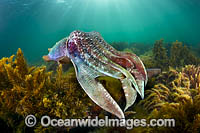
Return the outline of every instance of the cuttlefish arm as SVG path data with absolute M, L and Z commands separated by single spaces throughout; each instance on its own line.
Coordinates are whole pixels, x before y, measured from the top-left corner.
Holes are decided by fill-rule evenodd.
M 129 107 L 133 105 L 137 96 L 137 91 L 141 96 L 143 100 L 144 96 L 144 86 L 146 85 L 147 81 L 147 73 L 143 64 L 139 57 L 134 54 L 130 53 L 126 53 L 118 51 L 107 43 L 98 32 L 90 32 L 92 33 L 88 33 L 93 40 L 95 40 L 95 47 L 98 49 L 96 49 L 100 54 L 102 50 L 104 55 L 108 60 L 109 58 L 109 64 L 113 66 L 116 69 L 123 73 L 126 78 L 120 80 L 122 84 L 122 87 L 124 91 L 126 100 L 126 106 L 124 111 L 126 111 Z
M 108 92 L 101 83 L 96 80 L 97 77 L 100 76 L 106 76 L 101 73 L 92 69 L 83 63 L 76 63 L 77 61 L 76 62 L 72 61 L 73 64 L 76 72 L 77 79 L 79 83 L 84 90 L 91 99 L 99 106 L 105 110 L 117 116 L 117 117 L 121 119 L 125 118 L 124 114 L 121 109 L 117 103 Z
M 65 56 L 66 57 L 64 57 L 57 59 L 58 64 L 69 64 L 71 62 L 69 58 Z M 43 60 L 47 62 L 53 61 L 48 57 L 50 56 L 46 55 L 44 57 L 43 55 Z
M 43 56 L 43 60 L 47 62 L 50 62 L 51 60 L 49 56 L 48 55 L 44 55 L 46 56 Z M 49 53 L 51 50 L 51 48 L 48 48 Z
M 43 60 L 47 62 L 50 62 L 51 60 L 48 55 L 44 55 L 46 56 L 43 56 Z
M 124 111 L 126 111 L 132 104 L 133 106 L 133 104 L 135 101 L 137 96 L 137 92 L 132 86 L 132 82 L 126 78 L 125 79 L 121 79 L 122 87 L 123 88 L 126 100 L 126 105 Z

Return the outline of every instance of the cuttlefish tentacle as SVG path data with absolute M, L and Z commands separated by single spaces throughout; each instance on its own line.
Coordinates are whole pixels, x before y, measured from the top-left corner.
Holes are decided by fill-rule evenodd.
M 103 86 L 101 83 L 96 80 L 95 79 L 99 76 L 103 76 L 102 74 L 98 72 L 93 69 L 91 69 L 88 67 L 83 63 L 75 63 L 78 61 L 72 61 L 75 67 L 77 79 L 81 86 L 87 94 L 94 102 L 105 110 L 115 115 L 121 119 L 125 118 L 123 113 L 119 106 L 116 102 L 111 96 L 108 92 Z
M 73 64 L 75 68 L 76 72 L 76 76 L 78 81 L 87 94 L 94 102 L 105 110 L 115 115 L 120 118 L 124 118 L 123 112 L 119 106 L 116 102 L 111 96 L 101 83 L 95 79 L 99 76 L 109 76 L 120 80 L 122 84 L 122 87 L 124 91 L 126 100 L 126 105 L 124 110 L 128 109 L 135 101 L 137 96 L 137 91 L 143 99 L 144 95 L 144 87 L 147 81 L 147 73 L 145 68 L 141 60 L 135 54 L 120 52 L 116 50 L 106 42 L 104 40 L 99 33 L 95 32 L 87 32 L 73 31 L 69 37 L 63 39 L 56 44 L 53 48 L 49 49 L 50 51 L 48 55 L 43 57 L 45 61 L 52 61 L 50 60 L 56 61 L 60 63 L 67 63 L 70 59 Z
M 126 101 L 126 105 L 124 111 L 126 111 L 132 104 L 133 106 L 134 101 L 135 102 L 137 95 L 137 91 L 136 90 L 132 88 L 132 83 L 127 79 L 123 79 L 121 80 L 122 86 L 122 87 L 124 90 Z

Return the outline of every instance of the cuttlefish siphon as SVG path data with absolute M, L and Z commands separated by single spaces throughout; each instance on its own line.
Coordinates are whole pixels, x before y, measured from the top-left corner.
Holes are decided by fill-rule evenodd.
M 96 80 L 97 77 L 102 76 L 109 76 L 117 79 L 121 81 L 123 90 L 125 95 L 126 105 L 124 111 L 126 111 L 135 101 L 138 93 L 144 99 L 144 88 L 147 83 L 148 77 L 147 72 L 142 62 L 139 57 L 132 53 L 122 52 L 118 51 L 106 42 L 98 32 L 89 32 L 73 31 L 69 36 L 63 39 L 58 42 L 49 50 L 49 54 L 42 57 L 46 61 L 56 61 L 60 63 L 65 63 L 72 62 L 76 72 L 77 79 L 81 86 L 90 98 L 99 106 L 105 110 L 115 115 L 120 119 L 125 118 L 124 114 L 122 110 L 117 103 L 108 92 L 101 83 Z

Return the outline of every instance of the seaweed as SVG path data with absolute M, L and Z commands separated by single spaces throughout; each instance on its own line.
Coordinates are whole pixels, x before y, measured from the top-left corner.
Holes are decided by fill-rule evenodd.
M 168 50 L 164 47 L 165 45 L 164 41 L 162 38 L 161 40 L 157 40 L 154 45 L 153 48 L 148 50 L 144 53 L 140 55 L 140 57 L 144 64 L 146 68 L 161 68 L 163 70 L 168 70 L 169 64 Z
M 200 112 L 199 104 L 200 102 L 200 89 L 199 91 L 200 86 L 199 81 L 200 83 L 200 67 L 196 67 L 193 65 L 188 65 L 181 69 L 177 69 L 169 68 L 171 69 L 167 72 L 163 72 L 156 80 L 157 84 L 151 89 L 145 92 L 146 98 L 139 103 L 138 105 L 143 106 L 150 114 L 147 119 L 153 119 L 151 118 L 157 119 L 166 118 L 171 119 L 175 119 L 176 123 L 176 128 L 173 128 L 159 127 L 143 129 L 149 132 L 199 132 L 200 130 L 199 118 Z
M 173 42 L 171 47 L 170 54 L 170 66 L 175 67 L 179 67 L 187 65 L 192 65 L 190 64 L 197 65 L 199 64 L 199 60 L 189 49 L 186 45 L 183 45 L 183 43 L 178 41 L 174 42 Z
M 163 46 L 163 42 L 164 40 L 162 39 L 155 42 L 157 43 L 154 44 L 153 51 L 153 55 L 155 66 L 162 69 L 162 70 L 166 70 L 166 66 L 169 66 L 169 60 L 167 55 L 167 51 Z
M 120 42 L 113 42 L 111 43 L 110 43 L 114 48 L 120 51 L 130 52 L 135 54 L 139 56 L 140 55 L 141 55 L 150 50 L 151 50 L 152 46 L 153 45 L 150 45 L 142 43 L 136 43 Z
M 96 80 L 100 82 L 105 88 L 113 98 L 118 104 L 119 106 L 120 104 L 121 108 L 124 108 L 125 106 L 125 101 L 124 103 L 125 99 L 124 94 L 121 84 L 121 82 L 117 79 L 111 77 L 105 76 L 99 76 L 101 77 L 97 77 Z M 90 110 L 90 116 L 99 116 L 100 118 L 104 118 L 105 114 L 107 116 L 114 117 L 115 117 L 115 116 L 107 112 L 101 108 L 97 105 L 95 106 L 93 106 Z
M 123 90 L 121 84 L 121 82 L 117 79 L 111 77 L 105 76 L 100 76 L 102 77 L 98 77 L 99 82 L 103 84 L 103 85 L 109 93 L 109 94 L 113 95 L 112 96 L 115 100 L 115 101 L 119 102 L 122 98 L 124 96 L 123 94 Z
M 70 118 L 83 118 L 87 116 L 89 108 L 94 105 L 86 94 L 81 88 L 76 79 L 74 69 L 70 69 L 64 74 L 62 70 L 62 65 L 59 65 L 55 74 L 52 74 L 52 72 L 47 72 L 45 66 L 37 67 L 33 66 L 33 67 L 28 66 L 21 50 L 19 48 L 16 57 L 14 55 L 9 58 L 2 58 L 0 61 L 0 95 L 1 93 L 0 102 L 0 119 L 5 122 L 7 126 L 11 128 L 15 132 L 22 132 L 28 130 L 24 123 L 25 116 L 32 114 L 36 116 L 36 118 L 41 118 L 44 114 L 54 118 L 63 118 L 61 119 Z M 38 123 L 34 129 L 37 132 L 51 130 L 51 128 L 44 128 Z
M 172 44 L 166 43 L 165 44 L 163 39 L 160 40 L 156 41 L 152 50 L 152 54 L 151 51 L 150 51 L 141 55 L 140 56 L 144 63 L 147 68 L 153 67 L 160 68 L 164 71 L 170 70 L 169 69 L 169 67 L 173 67 L 174 68 L 178 67 L 180 68 L 185 66 L 186 65 L 197 65 L 200 63 L 200 59 L 197 57 L 195 55 L 186 45 L 183 45 L 183 43 L 178 41 L 173 42 Z
M 142 55 L 140 56 L 139 56 L 144 64 L 146 68 L 152 68 L 156 67 L 155 61 L 153 56 L 153 52 L 151 50 L 146 52 Z
M 105 116 L 106 111 L 104 111 L 90 100 L 77 81 L 74 69 L 71 67 L 67 66 L 65 70 L 62 65 L 53 65 L 52 67 L 40 66 L 29 66 L 24 57 L 21 49 L 18 49 L 16 56 L 14 55 L 8 58 L 5 57 L 0 60 L 0 123 L 6 129 L 12 130 L 14 132 L 20 132 L 29 131 L 30 129 L 25 126 L 24 120 L 27 115 L 31 114 L 35 115 L 38 119 L 45 115 L 47 115 L 53 118 L 60 118 L 64 119 L 68 118 L 84 118 L 93 113 L 101 118 L 101 117 Z M 176 122 L 176 128 L 154 127 L 142 128 L 135 128 L 129 131 L 146 132 L 160 132 L 167 131 L 174 132 L 178 131 L 191 132 L 199 132 L 200 126 L 200 110 L 198 106 L 200 102 L 200 68 L 193 65 L 188 65 L 183 68 L 180 68 L 186 64 L 198 64 L 199 60 L 188 48 L 178 41 L 174 42 L 171 46 L 171 51 L 167 50 L 164 46 L 163 39 L 155 43 L 153 51 L 149 50 L 145 54 L 140 56 L 147 68 L 154 67 L 160 67 L 165 71 L 157 77 L 150 79 L 151 83 L 148 83 L 148 90 L 145 91 L 145 99 L 140 102 L 128 110 L 137 112 L 133 116 L 133 118 L 175 118 Z M 108 77 L 100 77 L 96 80 L 99 80 L 123 109 L 125 102 L 124 94 L 119 80 Z M 43 128 L 39 122 L 32 130 L 36 132 L 48 132 L 59 131 L 64 132 L 73 127 L 64 128 L 51 128 L 53 127 Z M 108 128 L 104 131 L 110 131 L 116 128 Z M 124 131 L 124 128 L 119 128 L 119 130 Z M 131 49 L 124 49 L 132 51 Z
M 73 67 L 69 68 L 66 72 L 63 69 L 62 64 L 58 66 L 55 72 L 51 71 L 47 71 L 46 66 L 29 66 L 26 61 L 21 50 L 22 49 L 18 49 L 16 56 L 14 55 L 8 58 L 2 58 L 0 61 L 0 95 L 1 93 L 0 102 L 0 120 L 2 120 L 2 124 L 6 124 L 12 131 L 17 132 L 23 132 L 31 129 L 26 127 L 24 120 L 27 115 L 32 114 L 38 119 L 45 115 L 49 116 L 52 118 L 60 118 L 64 119 L 77 118 L 85 118 L 90 115 L 91 116 L 97 115 L 102 118 L 106 115 L 113 117 L 111 114 L 106 114 L 107 112 L 103 110 L 91 101 L 79 84 L 76 78 L 75 72 Z M 123 91 L 119 80 L 109 77 L 99 77 L 97 78 L 109 92 L 113 97 L 121 106 L 125 106 L 123 101 L 125 100 Z M 54 128 L 50 127 L 46 128 L 42 127 L 40 123 L 39 123 L 32 129 L 36 132 L 46 132 L 63 131 L 67 131 L 73 127 L 63 128 L 58 127 Z
M 130 46 L 128 42 L 113 42 L 109 44 L 111 45 L 116 49 L 120 51 L 122 51 L 127 48 L 129 48 L 129 46 Z
M 152 45 L 151 44 L 137 43 L 130 43 L 130 47 L 133 53 L 134 53 L 139 56 L 151 50 L 152 49 Z

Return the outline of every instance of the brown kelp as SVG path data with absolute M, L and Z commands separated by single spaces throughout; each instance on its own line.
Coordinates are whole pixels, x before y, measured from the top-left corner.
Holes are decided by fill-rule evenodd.
M 127 42 L 113 42 L 109 44 L 111 45 L 116 49 L 120 51 L 124 51 L 123 50 L 130 47 L 130 44 Z
M 199 59 L 192 53 L 186 45 L 183 45 L 183 43 L 178 41 L 174 41 L 176 42 L 173 42 L 171 47 L 170 54 L 170 66 L 175 67 L 179 67 L 191 64 L 196 65 L 199 63 Z
M 156 118 L 158 119 L 163 118 L 172 118 L 176 120 L 176 127 L 174 128 L 159 127 L 149 128 L 143 129 L 143 130 L 151 132 L 199 132 L 200 130 L 200 110 L 199 106 L 200 102 L 200 67 L 196 67 L 193 65 L 189 65 L 187 66 L 186 66 L 180 70 L 169 68 L 171 69 L 167 72 L 163 72 L 156 80 L 157 84 L 151 89 L 146 91 L 146 98 L 139 103 L 139 105 L 142 105 L 150 114 L 147 119 Z
M 113 42 L 109 44 L 111 45 L 116 49 L 120 51 L 124 51 L 134 53 L 139 56 L 140 55 L 144 54 L 145 52 L 150 50 L 152 49 L 152 45 L 148 44 L 140 43 L 130 42 L 132 43 L 124 42 Z
M 145 52 L 144 54 L 140 56 L 141 59 L 146 67 L 147 68 L 154 68 L 156 66 L 156 62 L 155 64 L 153 53 L 151 49 L 150 51 Z
M 13 131 L 17 131 L 21 132 L 27 129 L 21 127 L 26 127 L 24 123 L 24 119 L 26 115 L 32 114 L 36 116 L 37 118 L 41 118 L 44 114 L 54 118 L 83 118 L 87 116 L 88 108 L 92 106 L 92 102 L 88 97 L 83 91 L 79 85 L 76 79 L 74 70 L 72 69 L 65 73 L 62 72 L 62 66 L 60 65 L 57 70 L 56 74 L 52 74 L 52 72 L 46 72 L 46 66 L 36 67 L 32 67 L 28 66 L 25 60 L 20 48 L 17 53 L 16 58 L 14 55 L 9 58 L 2 58 L 0 61 L 0 91 L 1 95 L 0 100 L 0 119 L 6 123 L 8 127 L 12 128 Z M 48 130 L 51 128 L 42 128 L 40 123 L 38 123 L 35 128 L 35 131 L 41 132 L 42 131 Z
M 137 55 L 139 55 L 139 56 L 147 52 L 148 50 L 149 52 L 152 48 L 152 45 L 141 43 L 131 43 L 128 45 L 130 46 L 122 50 L 124 51 L 134 53 Z
M 186 65 L 197 65 L 200 63 L 200 59 L 186 46 L 188 45 L 183 45 L 183 43 L 178 41 L 173 42 L 172 44 L 166 43 L 165 44 L 163 39 L 156 41 L 152 50 L 152 53 L 148 51 L 142 55 L 140 56 L 144 63 L 147 68 L 151 68 L 153 67 L 160 68 L 163 70 L 168 70 L 170 66 L 173 67 L 183 67 Z
M 166 68 L 166 66 L 169 66 L 169 60 L 167 56 L 167 52 L 165 48 L 163 46 L 163 41 L 162 39 L 158 41 L 156 41 L 155 45 L 154 43 L 153 51 L 153 55 L 155 66 L 162 69 L 162 70 Z

